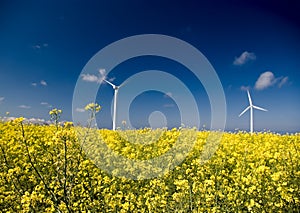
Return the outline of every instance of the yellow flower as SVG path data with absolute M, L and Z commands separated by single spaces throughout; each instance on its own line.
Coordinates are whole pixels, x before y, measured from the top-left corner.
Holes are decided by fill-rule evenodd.
M 21 123 L 26 119 L 23 117 L 18 117 L 20 118 L 15 118 L 13 121 L 13 123 L 19 124 L 17 123 Z
M 87 111 L 94 111 L 96 113 L 100 111 L 101 110 L 101 106 L 99 104 L 95 103 L 90 103 L 86 105 L 84 109 Z
M 62 110 L 55 108 L 53 109 L 50 111 L 49 110 L 49 115 L 58 115 L 62 114 Z

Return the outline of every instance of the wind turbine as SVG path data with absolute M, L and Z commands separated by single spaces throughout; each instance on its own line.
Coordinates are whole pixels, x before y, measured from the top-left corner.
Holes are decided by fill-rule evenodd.
M 117 86 L 112 83 L 108 81 L 104 78 L 103 80 L 107 83 L 111 85 L 114 90 L 114 99 L 113 114 L 113 130 L 117 129 L 116 128 L 116 117 L 117 101 L 118 91 L 120 88 L 120 87 L 124 86 L 124 84 L 126 81 L 121 84 L 122 85 Z
M 248 89 L 247 91 L 249 103 L 250 104 L 239 116 L 239 117 L 245 113 L 246 111 L 250 109 L 250 133 L 253 133 L 253 108 L 256 109 L 263 111 L 267 111 L 266 109 L 253 105 L 249 91 Z

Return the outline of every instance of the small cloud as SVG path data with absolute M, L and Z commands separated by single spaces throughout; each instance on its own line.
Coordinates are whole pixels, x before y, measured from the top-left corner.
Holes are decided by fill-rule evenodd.
M 47 86 L 48 85 L 46 81 L 45 80 L 41 80 L 39 84 L 43 86 Z M 38 83 L 34 82 L 30 84 L 33 86 L 36 87 L 38 86 Z
M 254 87 L 257 90 L 262 90 L 268 88 L 268 87 L 276 85 L 280 88 L 284 85 L 288 83 L 289 79 L 288 76 L 284 77 L 278 77 L 276 78 L 274 74 L 272 72 L 268 71 L 262 73 L 257 80 Z
M 76 111 L 79 112 L 85 112 L 85 109 L 81 108 L 76 108 Z
M 20 105 L 17 107 L 24 109 L 30 109 L 31 107 L 32 106 L 24 105 Z
M 250 86 L 241 86 L 240 90 L 241 89 L 243 91 L 245 91 L 250 90 Z
M 287 77 L 283 77 L 278 84 L 279 89 L 280 88 L 284 85 L 288 83 L 289 78 Z
M 100 67 L 99 72 L 101 76 L 105 76 L 106 74 L 106 70 L 102 68 L 101 69 Z
M 267 71 L 263 73 L 262 73 L 257 80 L 254 87 L 257 90 L 262 90 L 274 85 L 277 81 L 277 80 L 272 72 L 268 71 Z
M 47 82 L 43 80 L 41 80 L 40 83 L 42 86 L 47 86 Z
M 51 122 L 49 121 L 44 120 L 46 119 L 34 118 L 26 118 L 25 121 L 26 123 L 37 124 L 48 124 Z
M 49 46 L 48 43 L 44 43 L 42 44 L 36 44 L 32 46 L 33 49 L 38 50 L 45 48 L 47 48 Z
M 106 71 L 105 69 L 99 69 L 98 71 L 100 75 L 98 76 L 97 76 L 93 74 L 82 74 L 81 77 L 83 81 L 90 82 L 102 83 L 106 78 L 107 80 Z M 109 78 L 108 81 L 112 82 L 116 79 L 113 77 L 111 78 Z
M 24 122 L 24 123 L 37 124 L 46 125 L 51 124 L 51 121 L 43 119 L 37 118 L 23 118 L 25 119 Z M 7 117 L 0 118 L 0 120 L 5 121 L 11 121 L 16 119 L 16 117 L 6 116 Z
M 82 74 L 81 76 L 83 81 L 92 82 L 99 82 L 101 79 L 96 76 L 97 75 L 86 74 Z
M 171 108 L 176 106 L 173 104 L 164 104 L 163 107 L 167 108 Z
M 98 82 L 101 82 L 107 79 L 106 72 L 106 70 L 102 68 L 98 70 L 100 75 L 98 78 Z M 111 78 L 109 78 L 108 81 L 112 82 L 117 78 L 113 77 Z
M 41 102 L 40 104 L 49 108 L 53 106 L 52 105 L 46 102 Z
M 32 48 L 35 49 L 41 49 L 41 46 L 39 45 L 33 45 Z
M 0 102 L 2 102 L 5 98 L 4 97 L 0 97 Z
M 108 79 L 111 83 L 112 82 L 117 78 L 113 77 Z
M 168 92 L 164 94 L 164 98 L 173 98 L 173 94 L 170 92 Z
M 253 53 L 246 51 L 242 53 L 239 57 L 235 57 L 235 59 L 233 63 L 235 65 L 242 65 L 249 61 L 254 60 L 256 59 L 256 55 Z

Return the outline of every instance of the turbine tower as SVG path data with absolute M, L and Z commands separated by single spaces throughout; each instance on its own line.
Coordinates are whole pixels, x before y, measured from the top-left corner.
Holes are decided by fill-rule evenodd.
M 116 117 L 117 101 L 117 97 L 119 88 L 123 86 L 125 82 L 124 81 L 121 85 L 117 86 L 110 82 L 105 79 L 103 79 L 106 83 L 110 84 L 114 90 L 114 99 L 113 114 L 113 130 L 117 129 L 116 128 Z
M 250 133 L 253 133 L 253 109 L 257 109 L 263 111 L 267 111 L 266 109 L 253 105 L 249 91 L 248 89 L 247 91 L 249 103 L 249 105 L 239 116 L 239 117 L 245 113 L 246 111 L 250 109 Z

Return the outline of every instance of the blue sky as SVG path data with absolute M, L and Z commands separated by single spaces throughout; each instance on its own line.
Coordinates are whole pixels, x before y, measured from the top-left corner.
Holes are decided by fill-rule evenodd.
M 244 0 L 214 1 L 116 1 L 12 1 L 4 0 L 0 4 L 0 116 L 4 117 L 6 112 L 10 112 L 10 116 L 49 119 L 48 112 L 54 106 L 63 110 L 62 120 L 72 120 L 72 101 L 74 88 L 78 79 L 84 81 L 81 71 L 91 58 L 100 50 L 111 43 L 127 37 L 142 34 L 162 34 L 178 38 L 191 44 L 204 54 L 214 68 L 223 86 L 227 105 L 227 113 L 226 130 L 238 129 L 249 130 L 249 112 L 239 118 L 238 116 L 248 104 L 246 89 L 250 89 L 254 104 L 266 108 L 268 112 L 254 111 L 255 131 L 267 130 L 283 132 L 300 132 L 300 94 L 300 30 L 299 3 L 292 1 Z M 184 82 L 192 92 L 198 105 L 202 125 L 210 126 L 210 104 L 204 89 L 184 67 L 173 61 L 155 57 L 142 57 L 126 61 L 116 67 L 107 77 L 115 84 L 121 84 L 124 80 L 141 71 L 157 69 L 170 73 Z M 136 127 L 146 126 L 152 112 L 159 111 L 164 113 L 169 127 L 180 125 L 180 111 L 173 99 L 156 91 L 150 91 L 136 97 L 130 107 L 131 123 Z M 97 96 L 97 101 L 103 107 L 97 118 L 100 127 L 111 128 L 111 103 L 113 96 L 113 90 L 108 84 L 102 84 Z M 89 84 L 98 84 L 94 79 L 84 79 Z M 98 71 L 91 69 L 91 75 Z M 162 121 L 164 117 L 158 117 Z M 152 115 L 162 115 L 158 113 Z

